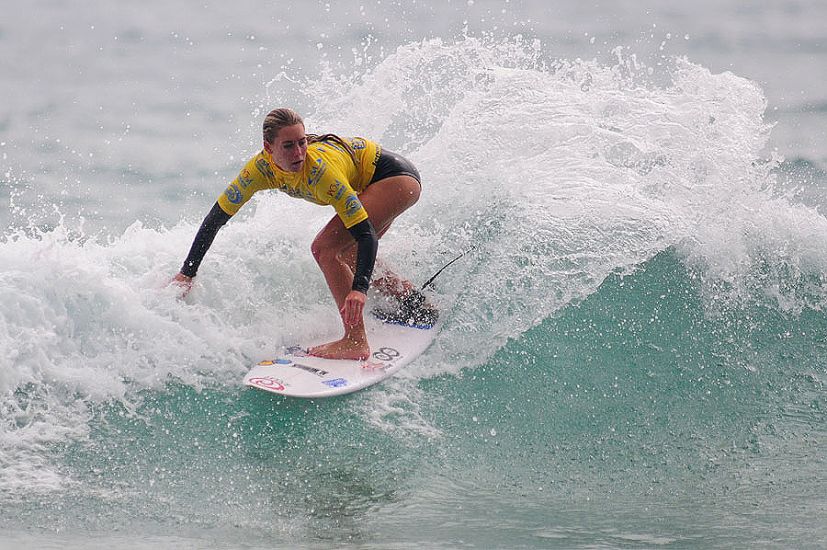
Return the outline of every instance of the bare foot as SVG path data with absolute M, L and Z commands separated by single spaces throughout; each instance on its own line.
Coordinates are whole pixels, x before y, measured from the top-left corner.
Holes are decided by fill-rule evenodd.
M 308 352 L 311 355 L 329 359 L 343 359 L 360 360 L 367 359 L 370 355 L 370 349 L 367 340 L 356 340 L 345 337 L 340 340 L 320 345 L 309 349 Z

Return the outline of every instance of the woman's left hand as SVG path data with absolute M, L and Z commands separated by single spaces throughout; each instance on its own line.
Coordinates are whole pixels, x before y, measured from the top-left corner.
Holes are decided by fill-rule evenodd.
M 362 320 L 363 312 L 366 299 L 366 294 L 356 290 L 351 290 L 346 297 L 340 312 L 344 322 L 348 326 L 353 326 L 359 324 Z

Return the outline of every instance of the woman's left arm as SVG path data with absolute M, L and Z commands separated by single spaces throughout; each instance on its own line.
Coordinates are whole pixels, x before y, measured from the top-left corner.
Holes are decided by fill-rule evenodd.
M 351 291 L 346 298 L 341 312 L 346 323 L 350 325 L 355 325 L 361 320 L 367 291 L 368 291 L 378 249 L 378 234 L 368 218 L 347 229 L 356 241 L 357 245 L 356 268 Z

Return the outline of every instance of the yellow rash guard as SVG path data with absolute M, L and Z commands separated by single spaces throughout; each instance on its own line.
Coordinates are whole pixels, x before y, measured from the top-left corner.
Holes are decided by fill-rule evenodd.
M 308 147 L 304 164 L 300 172 L 287 172 L 280 169 L 266 150 L 262 150 L 246 164 L 236 179 L 232 181 L 217 201 L 221 209 L 232 217 L 256 192 L 265 189 L 277 189 L 291 196 L 304 199 L 320 205 L 332 205 L 346 228 L 350 228 L 369 217 L 358 197 L 371 181 L 382 148 L 377 143 L 360 137 L 345 139 L 355 151 L 356 164 L 348 153 L 337 143 L 328 141 L 312 143 Z

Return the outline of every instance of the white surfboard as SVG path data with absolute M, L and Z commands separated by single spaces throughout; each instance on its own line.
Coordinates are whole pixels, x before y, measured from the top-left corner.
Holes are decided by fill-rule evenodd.
M 410 325 L 392 321 L 383 321 L 371 315 L 366 315 L 365 322 L 372 353 L 368 360 L 333 360 L 311 356 L 299 347 L 289 348 L 281 355 L 261 362 L 254 366 L 244 378 L 244 385 L 281 395 L 304 398 L 316 398 L 329 397 L 351 393 L 380 382 L 391 376 L 424 352 L 434 339 L 437 329 L 431 324 Z

